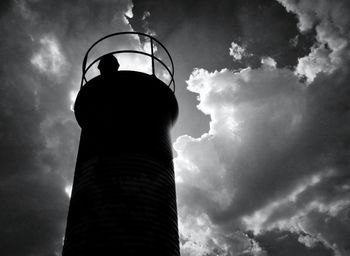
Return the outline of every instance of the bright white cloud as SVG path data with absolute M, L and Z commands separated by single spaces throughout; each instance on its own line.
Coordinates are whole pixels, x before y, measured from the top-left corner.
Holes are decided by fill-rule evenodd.
M 33 55 L 31 59 L 31 63 L 41 72 L 50 75 L 61 76 L 67 63 L 65 57 L 61 51 L 59 44 L 53 36 L 49 35 L 44 35 L 40 40 L 41 47 L 39 51 Z
M 237 230 L 246 228 L 242 218 L 262 206 L 278 199 L 273 189 L 265 187 L 274 179 L 274 172 L 280 172 L 278 165 L 271 163 L 271 158 L 277 154 L 284 154 L 293 143 L 293 136 L 298 136 L 302 124 L 305 101 L 305 87 L 299 83 L 293 72 L 287 69 L 276 69 L 276 62 L 270 58 L 264 58 L 262 67 L 258 69 L 246 69 L 236 72 L 225 69 L 211 73 L 202 69 L 195 69 L 187 82 L 189 90 L 198 94 L 199 103 L 197 107 L 211 118 L 209 131 L 198 139 L 187 136 L 179 137 L 173 145 L 178 155 L 174 160 L 178 183 L 177 184 L 180 223 L 187 223 L 183 229 L 198 232 L 199 224 L 185 220 L 195 219 L 205 213 L 209 216 L 205 225 L 209 230 L 210 236 L 201 230 L 202 237 L 199 239 L 192 235 L 190 241 L 196 244 L 201 244 L 201 248 L 205 248 L 206 253 L 210 253 L 216 246 L 209 246 L 208 237 L 217 241 L 221 241 L 219 248 L 224 248 L 221 255 L 235 255 L 249 250 L 255 251 L 255 255 L 264 255 L 258 244 L 247 237 L 237 235 Z M 286 189 L 278 195 L 282 198 L 296 188 L 287 182 Z M 201 254 L 193 252 L 192 254 L 187 251 L 187 255 L 196 256 Z M 227 230 L 222 230 L 221 225 L 231 227 Z
M 343 93 L 339 90 L 337 95 L 330 93 L 334 87 L 344 88 L 342 79 L 328 88 L 329 81 L 334 81 L 333 76 L 314 87 L 322 87 L 324 91 L 315 93 L 313 88 L 301 83 L 293 70 L 276 68 L 276 62 L 271 58 L 267 57 L 262 60 L 262 67 L 255 69 L 247 68 L 235 73 L 227 69 L 212 72 L 202 69 L 194 69 L 187 82 L 189 90 L 198 94 L 198 109 L 211 117 L 209 131 L 197 139 L 186 135 L 179 137 L 173 145 L 177 155 L 174 160 L 177 184 L 180 230 L 184 234 L 193 234 L 186 240 L 187 246 L 182 247 L 185 255 L 196 256 L 203 254 L 203 250 L 210 255 L 217 248 L 223 249 L 216 255 L 240 255 L 255 247 L 256 255 L 265 255 L 257 242 L 247 237 L 237 235 L 237 231 L 253 230 L 256 234 L 275 229 L 309 235 L 301 237 L 299 242 L 311 247 L 316 241 L 336 252 L 344 253 L 344 243 L 341 237 L 336 236 L 333 226 L 339 226 L 338 219 L 349 206 L 345 192 L 340 196 L 336 191 L 349 191 L 346 180 L 342 183 L 338 180 L 344 171 L 342 166 L 335 163 L 333 157 L 337 157 L 338 153 L 330 153 L 338 150 L 336 144 L 336 133 L 344 134 L 343 126 L 329 126 L 323 121 L 334 117 L 334 110 L 326 105 L 342 98 Z M 194 220 L 206 215 L 204 228 Z M 331 217 L 333 225 L 322 222 Z M 318 220 L 322 225 L 315 225 Z M 324 145 L 326 136 L 328 142 Z M 343 223 L 349 222 L 344 218 Z
M 124 16 L 123 17 L 124 22 L 125 24 L 129 24 L 129 22 L 127 18 L 125 17 L 131 18 L 133 17 L 133 13 L 132 10 L 134 6 L 133 7 L 133 3 L 129 3 L 128 8 L 127 6 L 127 11 L 126 11 Z
M 329 74 L 333 72 L 336 68 L 332 63 L 332 62 L 329 55 L 330 55 L 330 50 L 327 49 L 323 46 L 319 47 L 313 47 L 310 54 L 309 55 L 299 59 L 298 65 L 297 65 L 296 69 L 296 73 L 299 75 L 304 76 L 306 77 L 308 82 L 311 83 L 316 78 L 317 74 L 321 73 L 321 72 Z
M 312 248 L 316 246 L 319 241 L 320 240 L 316 238 L 309 235 L 300 235 L 298 239 L 299 242 L 305 244 L 307 247 Z
M 299 59 L 299 63 L 296 69 L 297 74 L 306 77 L 309 83 L 313 82 L 317 75 L 317 74 L 322 73 L 329 74 L 341 67 L 344 62 L 350 58 L 349 42 L 350 36 L 349 32 L 350 26 L 350 20 L 349 16 L 350 8 L 349 0 L 343 0 L 331 1 L 323 0 L 309 1 L 305 0 L 301 1 L 277 0 L 286 7 L 287 10 L 291 12 L 296 13 L 299 19 L 299 29 L 303 32 L 307 31 L 315 27 L 317 35 L 316 37 L 317 41 L 309 55 Z
M 277 64 L 277 63 L 274 59 L 270 57 L 265 57 L 267 58 L 263 58 L 261 61 L 261 62 L 265 67 L 272 68 L 276 68 Z
M 229 49 L 229 55 L 232 56 L 234 60 L 241 60 L 246 54 L 245 49 L 237 44 L 238 43 L 233 42 L 232 41 L 231 46 Z

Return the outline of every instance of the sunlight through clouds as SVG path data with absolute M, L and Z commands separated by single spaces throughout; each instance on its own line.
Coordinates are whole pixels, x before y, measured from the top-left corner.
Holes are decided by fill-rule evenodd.
M 167 46 L 175 62 L 177 90 L 176 95 L 180 110 L 178 122 L 172 131 L 181 256 L 350 256 L 349 240 L 350 234 L 350 151 L 349 147 L 350 129 L 350 71 L 350 1 L 342 0 L 210 1 L 193 2 L 165 0 L 159 5 L 153 0 L 112 0 L 60 1 L 15 0 L 1 2 L 1 39 L 2 71 L 0 93 L 1 180 L 1 255 L 60 255 L 79 141 L 80 129 L 71 110 L 80 87 L 81 65 L 85 52 L 93 42 L 106 35 L 122 31 L 138 31 L 152 34 Z M 150 52 L 150 43 L 134 35 L 106 42 L 88 56 L 90 62 L 110 51 L 126 49 Z M 152 63 L 149 57 L 132 54 L 118 54 L 121 69 L 152 73 Z M 156 76 L 167 83 L 170 79 L 169 74 L 156 63 Z M 88 79 L 99 76 L 98 61 L 87 74 Z M 168 64 L 161 47 L 155 43 L 155 54 Z
M 71 197 L 72 187 L 72 185 L 67 185 L 65 188 L 65 192 L 69 198 Z
M 223 251 L 229 255 L 244 253 L 247 244 L 252 245 L 249 250 L 253 250 L 254 244 L 256 248 L 260 248 L 256 242 L 245 237 L 236 236 L 235 230 L 248 228 L 243 217 L 248 216 L 249 212 L 260 209 L 252 205 L 262 200 L 260 204 L 274 204 L 273 209 L 278 207 L 272 188 L 268 189 L 270 181 L 279 170 L 269 159 L 271 153 L 278 149 L 282 152 L 291 142 L 288 133 L 292 132 L 297 134 L 301 123 L 295 124 L 296 116 L 302 116 L 304 97 L 304 88 L 292 71 L 285 69 L 276 69 L 276 62 L 270 58 L 262 59 L 263 65 L 258 69 L 245 69 L 235 72 L 225 69 L 219 71 L 209 72 L 203 69 L 195 69 L 187 82 L 189 90 L 198 93 L 198 108 L 211 117 L 210 128 L 207 134 L 203 134 L 199 139 L 188 136 L 179 137 L 173 145 L 178 157 L 174 159 L 176 174 L 182 179 L 177 184 L 180 220 L 197 216 L 201 213 L 208 213 L 207 226 L 220 230 L 220 226 L 231 225 L 230 230 L 212 233 L 210 238 L 223 241 L 219 248 L 228 248 Z M 255 218 L 248 221 L 250 224 L 261 225 L 268 219 L 268 213 L 258 213 Z M 229 246 L 225 236 L 234 238 L 234 245 Z M 263 251 L 256 249 L 255 255 L 263 255 Z M 190 205 L 193 210 L 183 212 L 182 207 L 186 209 Z M 186 229 L 197 228 L 198 224 L 192 221 L 193 226 Z M 286 196 L 284 191 L 280 196 Z M 263 167 L 270 166 L 270 170 Z

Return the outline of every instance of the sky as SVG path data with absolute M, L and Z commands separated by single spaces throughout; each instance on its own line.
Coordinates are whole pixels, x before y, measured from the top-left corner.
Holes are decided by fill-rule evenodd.
M 350 32 L 350 2 L 346 0 L 222 0 L 218 1 L 170 0 L 75 0 L 1 0 L 0 5 L 0 142 L 0 252 L 6 256 L 57 256 L 61 252 L 80 132 L 72 107 L 80 85 L 81 65 L 85 52 L 94 41 L 110 33 L 124 31 L 137 31 L 152 34 L 165 45 L 173 57 L 175 68 L 176 94 L 180 109 L 178 121 L 172 131 L 181 251 L 181 256 L 276 256 L 280 255 L 321 256 L 325 255 L 350 256 Z M 92 55 L 97 56 L 105 51 L 125 48 L 150 50 L 147 42 L 137 37 L 128 37 L 105 44 Z M 121 69 L 135 68 L 149 73 L 149 59 L 127 55 L 120 58 Z M 162 56 L 159 46 L 156 51 Z

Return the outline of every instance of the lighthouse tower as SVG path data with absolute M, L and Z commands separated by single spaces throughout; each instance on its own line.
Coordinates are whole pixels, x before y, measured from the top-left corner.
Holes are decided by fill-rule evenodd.
M 178 106 L 174 93 L 175 88 L 173 62 L 166 48 L 154 38 L 145 34 L 133 32 L 123 32 L 109 35 L 100 39 L 88 50 L 83 63 L 82 85 L 77 97 L 74 108 L 77 121 L 82 129 L 64 241 L 63 256 L 100 256 L 109 255 L 132 256 L 136 255 L 171 256 L 179 256 L 179 244 L 174 173 L 172 159 L 171 141 L 169 132 L 178 115 Z M 132 34 L 147 37 L 151 46 L 151 53 L 129 50 L 121 50 L 109 53 L 98 58 L 86 67 L 89 51 L 100 42 L 108 38 L 127 34 Z M 124 53 L 144 54 L 152 59 L 152 74 L 133 71 L 118 71 L 119 64 L 115 56 Z M 160 63 L 169 73 L 170 81 L 168 85 L 156 77 L 154 62 Z M 154 42 L 159 47 L 163 47 L 171 63 L 170 68 L 153 54 Z M 91 66 L 97 63 L 102 74 L 86 82 L 85 74 Z

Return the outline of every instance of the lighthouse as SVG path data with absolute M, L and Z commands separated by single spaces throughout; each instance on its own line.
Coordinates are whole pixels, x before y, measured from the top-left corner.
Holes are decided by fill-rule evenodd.
M 166 48 L 156 39 L 146 34 L 134 32 L 122 32 L 105 36 L 93 44 L 84 58 L 81 88 L 77 96 L 74 108 L 76 119 L 81 128 L 81 134 L 70 203 L 62 256 L 112 255 L 129 256 L 137 255 L 179 256 L 179 244 L 175 184 L 171 145 L 170 130 L 176 121 L 178 113 L 178 105 L 174 93 L 175 89 L 173 61 Z M 108 38 L 126 35 L 141 36 L 150 42 L 151 53 L 133 50 L 120 50 L 104 54 L 87 66 L 88 55 L 92 48 Z M 124 53 L 142 54 L 151 58 L 152 74 L 128 70 L 120 71 L 117 56 Z M 169 74 L 170 82 L 165 83 L 155 75 L 155 62 L 159 62 Z M 154 44 L 163 48 L 170 61 L 170 67 L 153 54 Z M 87 81 L 86 72 L 97 63 L 101 74 Z

